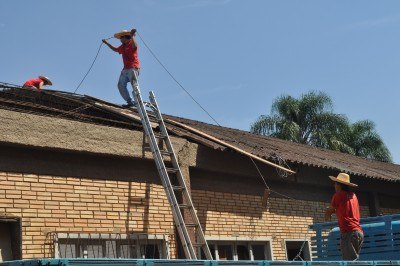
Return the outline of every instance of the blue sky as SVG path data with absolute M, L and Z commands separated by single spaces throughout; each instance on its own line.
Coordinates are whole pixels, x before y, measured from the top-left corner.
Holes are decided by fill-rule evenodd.
M 43 74 L 53 78 L 54 89 L 73 91 L 90 65 L 102 38 L 109 37 L 121 29 L 137 28 L 144 39 L 175 76 L 222 125 L 247 130 L 260 114 L 269 114 L 273 99 L 283 94 L 298 96 L 311 90 L 323 90 L 333 98 L 336 111 L 347 115 L 353 122 L 362 119 L 370 119 L 375 122 L 378 130 L 392 153 L 395 162 L 400 164 L 400 125 L 398 116 L 400 112 L 400 49 L 400 1 L 326 1 L 206 0 L 147 0 L 109 1 L 101 0 L 37 1 L 1 0 L 0 5 L 1 14 L 0 21 L 0 81 L 21 84 L 28 78 Z M 139 41 L 142 66 L 140 81 L 143 95 L 147 96 L 149 90 L 155 90 L 162 112 L 208 122 L 212 122 L 170 78 Z M 87 94 L 118 103 L 122 103 L 116 85 L 122 65 L 120 56 L 103 46 L 95 66 L 77 93 Z M 112 43 L 119 44 L 115 38 Z

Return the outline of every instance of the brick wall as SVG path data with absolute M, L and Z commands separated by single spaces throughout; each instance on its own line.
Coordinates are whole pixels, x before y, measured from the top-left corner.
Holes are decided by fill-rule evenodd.
M 328 204 L 324 202 L 307 201 L 270 197 L 267 208 L 263 208 L 262 203 L 262 197 L 258 196 L 206 191 L 202 190 L 192 190 L 192 196 L 199 218 L 203 225 L 207 236 L 226 236 L 230 237 L 234 236 L 245 237 L 268 237 L 272 238 L 272 247 L 275 260 L 285 260 L 286 256 L 284 243 L 284 239 L 309 239 L 313 235 L 313 231 L 308 229 L 308 225 L 314 223 L 323 221 L 324 217 L 324 212 Z M 367 207 L 361 205 L 361 212 L 363 217 L 367 217 L 369 212 Z
M 0 213 L 22 217 L 22 240 L 23 258 L 53 257 L 52 250 L 52 243 L 48 243 L 50 232 L 70 232 L 127 233 L 127 227 L 130 232 L 151 234 L 170 235 L 173 231 L 173 223 L 170 208 L 162 186 L 153 184 L 104 180 L 94 180 L 83 178 L 71 178 L 52 176 L 43 176 L 0 172 Z M 173 234 L 170 248 L 172 257 L 176 256 Z
M 49 236 L 51 232 L 76 232 L 121 233 L 129 232 L 164 235 L 169 235 L 172 240 L 170 244 L 171 257 L 176 258 L 176 252 L 171 211 L 162 186 L 143 182 L 134 182 L 51 176 L 10 173 L 0 172 L 0 213 L 22 217 L 23 230 L 22 234 L 23 258 L 46 257 L 54 257 L 51 240 Z M 262 198 L 259 196 L 199 190 L 192 190 L 193 199 L 200 221 L 203 225 L 207 236 L 271 237 L 274 259 L 286 259 L 284 239 L 309 239 L 314 233 L 307 228 L 309 224 L 323 221 L 323 213 L 328 203 L 322 202 L 286 199 L 270 197 L 267 208 L 262 208 Z M 362 217 L 367 217 L 369 213 L 367 206 L 361 206 Z M 396 209 L 382 209 L 385 214 L 398 213 Z
M 380 208 L 380 211 L 382 215 L 389 215 L 396 214 L 400 214 L 400 209 L 388 208 Z

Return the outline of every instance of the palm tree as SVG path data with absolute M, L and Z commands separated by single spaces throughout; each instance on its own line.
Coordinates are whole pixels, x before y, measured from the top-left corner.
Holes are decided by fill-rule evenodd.
M 333 113 L 333 104 L 331 99 L 326 93 L 320 92 L 310 92 L 302 95 L 299 99 L 285 95 L 277 98 L 272 105 L 271 115 L 261 115 L 255 123 L 251 125 L 251 132 L 257 134 L 271 136 L 291 141 L 347 153 L 366 158 L 387 162 L 392 162 L 391 155 L 381 138 L 376 131 L 374 123 L 368 120 L 362 120 L 352 124 L 350 123 L 345 115 Z
M 331 98 L 326 94 L 322 92 L 310 92 L 302 95 L 299 99 L 285 95 L 277 98 L 272 105 L 271 115 L 267 116 L 263 115 L 259 117 L 257 121 L 251 125 L 251 132 L 257 134 L 271 136 L 295 142 L 331 149 L 349 150 L 349 148 L 340 138 L 341 132 L 345 129 L 348 122 L 347 118 L 343 115 L 332 113 L 333 104 Z
M 392 162 L 392 158 L 390 152 L 379 135 L 375 129 L 375 125 L 372 121 L 368 120 L 362 120 L 349 125 L 346 130 L 342 136 L 342 141 L 346 142 L 352 149 L 351 154 L 369 159 L 373 159 L 385 162 Z

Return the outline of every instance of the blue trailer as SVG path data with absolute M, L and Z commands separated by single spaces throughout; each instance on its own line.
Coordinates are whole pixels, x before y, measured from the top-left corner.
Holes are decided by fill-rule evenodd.
M 389 215 L 385 216 L 381 216 L 361 219 L 361 225 L 364 232 L 364 241 L 360 255 L 360 260 L 400 260 L 400 215 Z M 336 222 L 331 222 L 327 223 L 319 223 L 311 225 L 310 228 L 316 231 L 315 237 L 312 237 L 312 256 L 314 260 L 324 261 L 341 260 L 340 245 L 340 232 Z

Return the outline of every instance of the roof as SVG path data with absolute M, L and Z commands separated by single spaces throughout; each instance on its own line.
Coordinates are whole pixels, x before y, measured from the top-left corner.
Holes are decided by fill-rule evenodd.
M 327 169 L 335 171 L 342 171 L 353 175 L 382 180 L 396 182 L 400 181 L 400 165 L 371 160 L 351 155 L 287 141 L 271 137 L 256 135 L 246 131 L 219 126 L 179 117 L 165 115 L 165 117 L 196 129 L 262 158 L 278 162 L 282 159 L 290 164 L 297 164 Z M 91 123 L 135 130 L 141 130 L 142 128 L 138 114 L 132 109 L 124 109 L 117 105 L 89 96 L 51 90 L 44 90 L 40 92 L 34 90 L 24 89 L 10 84 L 0 83 L 0 108 L 22 112 L 81 121 L 87 123 Z M 217 150 L 229 150 L 229 148 L 186 129 L 166 121 L 166 125 L 170 133 Z

